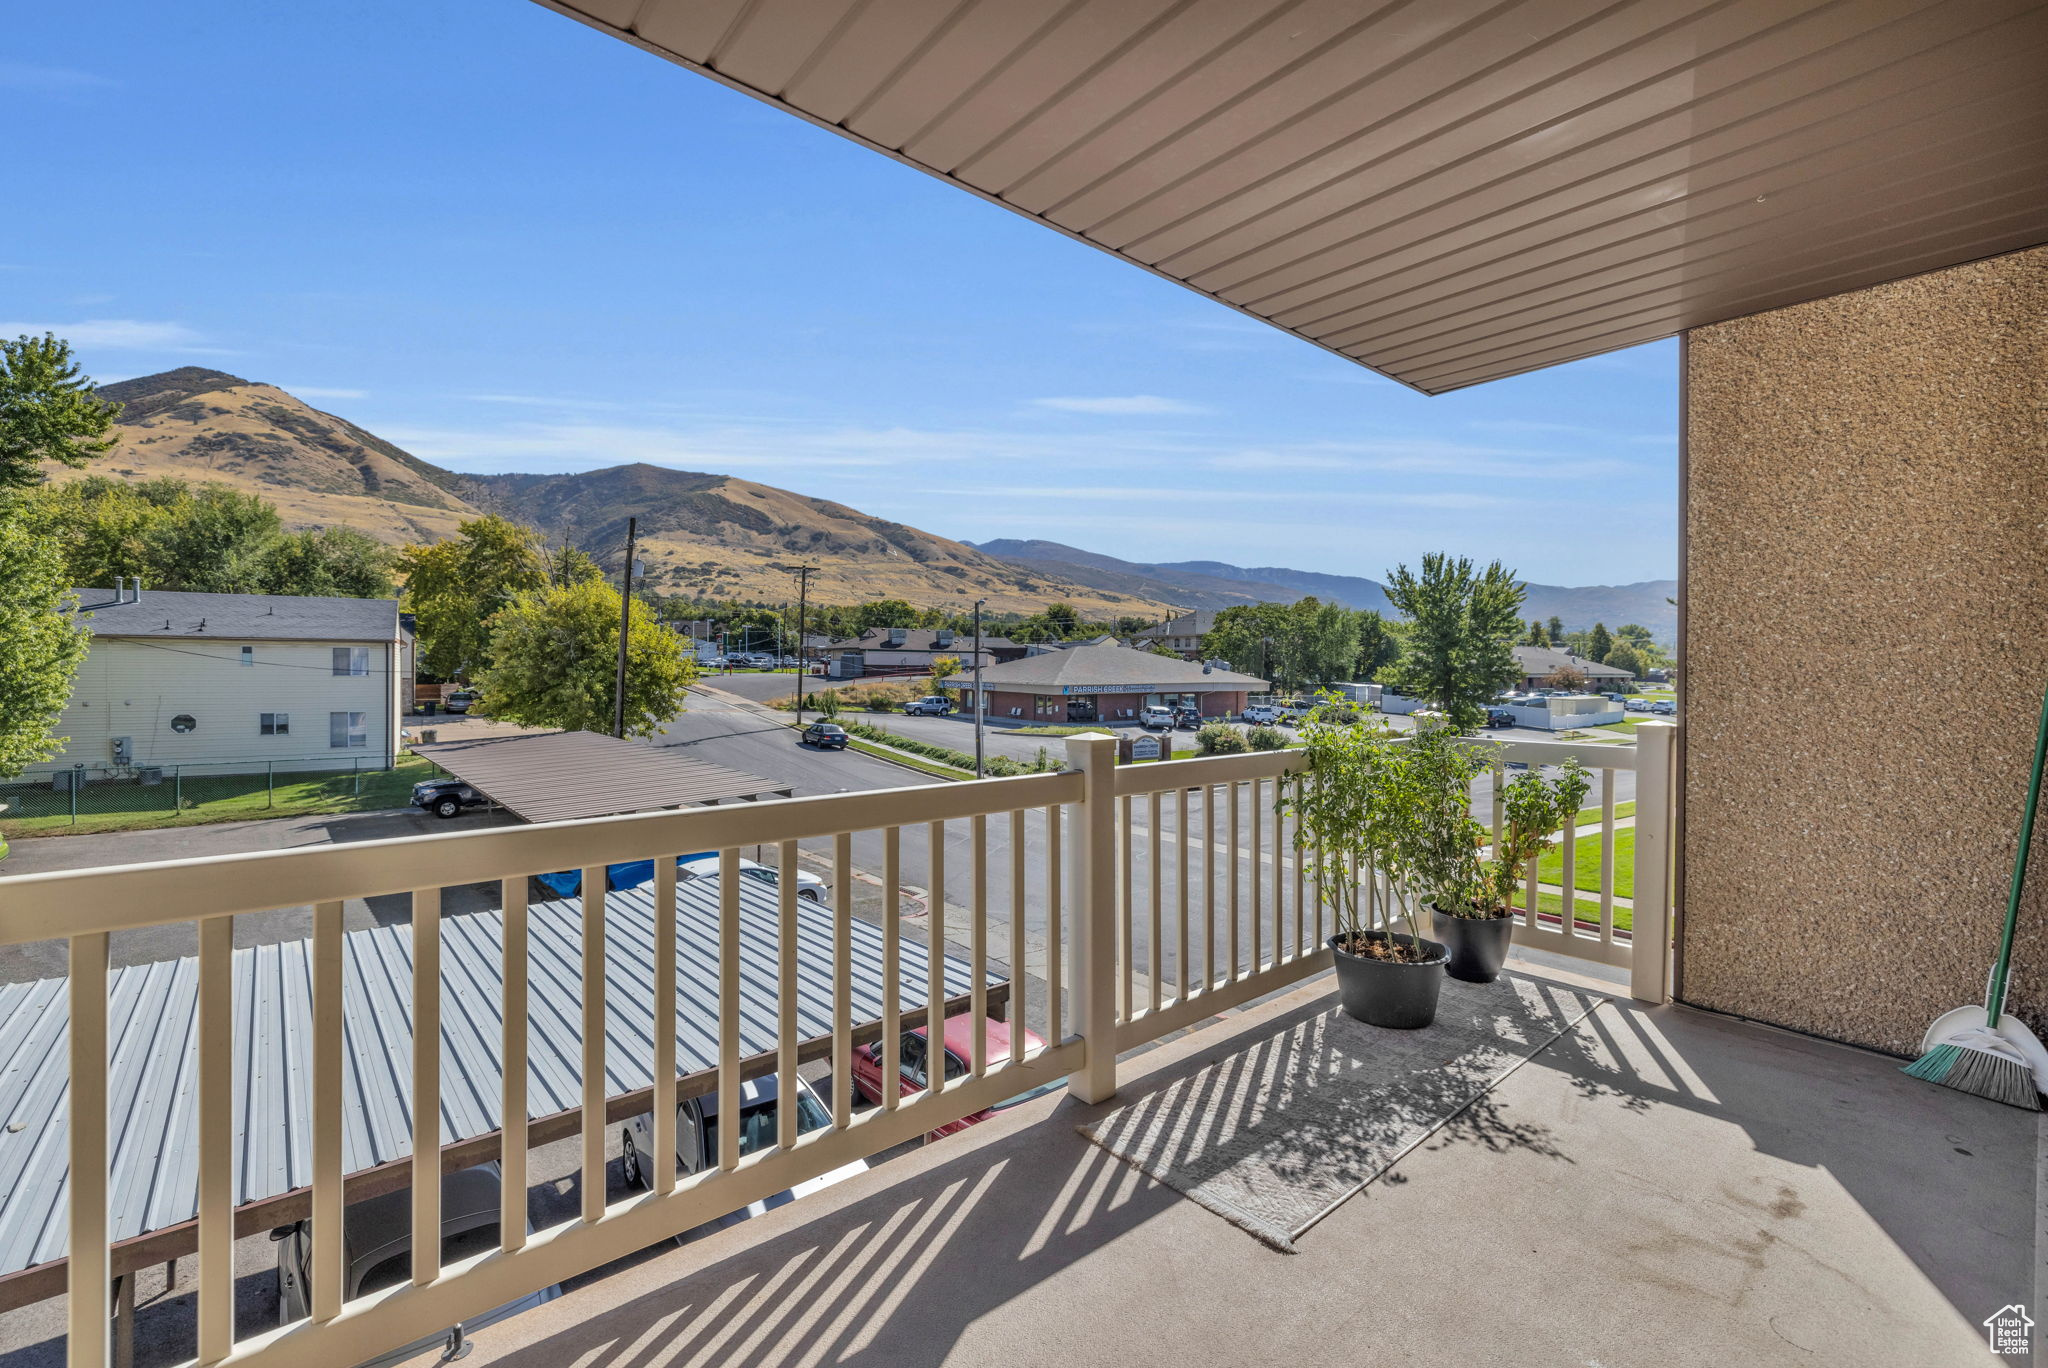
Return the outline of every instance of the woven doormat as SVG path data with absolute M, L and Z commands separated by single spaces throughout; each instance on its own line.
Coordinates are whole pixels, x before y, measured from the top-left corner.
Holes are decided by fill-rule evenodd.
M 1497 1085 L 1510 1072 L 1581 1022 L 1606 998 L 1515 975 L 1504 975 L 1493 984 L 1479 985 L 1446 979 L 1435 1024 L 1421 1031 L 1388 1030 L 1363 1024 L 1332 1007 L 1079 1129 L 1100 1146 L 1278 1249 L 1291 1252 L 1300 1235 Z

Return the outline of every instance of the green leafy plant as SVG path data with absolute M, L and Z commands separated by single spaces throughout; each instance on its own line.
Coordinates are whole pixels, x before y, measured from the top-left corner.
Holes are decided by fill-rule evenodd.
M 1197 751 L 1204 755 L 1240 754 L 1249 751 L 1250 745 L 1243 731 L 1226 723 L 1218 721 L 1204 724 L 1196 733 L 1195 739 Z
M 1252 751 L 1272 751 L 1286 748 L 1289 743 L 1287 735 L 1275 726 L 1260 724 L 1247 728 L 1243 736 Z
M 1566 760 L 1556 781 L 1546 781 L 1535 767 L 1519 773 L 1501 787 L 1502 833 L 1489 855 L 1480 865 L 1478 879 L 1467 894 L 1457 902 L 1438 901 L 1438 907 L 1454 916 L 1489 919 L 1511 915 L 1519 874 L 1553 844 L 1552 835 L 1573 821 L 1590 787 L 1590 776 L 1574 758 Z

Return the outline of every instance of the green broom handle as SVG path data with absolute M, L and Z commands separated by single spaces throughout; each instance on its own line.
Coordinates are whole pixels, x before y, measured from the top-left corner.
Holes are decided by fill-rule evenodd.
M 2042 714 L 2037 729 L 2037 738 L 2027 799 L 2023 813 L 2003 932 L 1990 989 L 1987 995 L 1988 1024 L 1995 1028 L 2001 1019 L 2020 904 L 2029 857 L 2034 823 L 2043 784 L 2044 761 L 2048 761 L 2048 691 L 2044 691 Z

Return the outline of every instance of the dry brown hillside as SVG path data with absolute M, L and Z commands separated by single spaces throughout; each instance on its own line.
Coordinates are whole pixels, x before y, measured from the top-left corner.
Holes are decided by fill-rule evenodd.
M 814 564 L 813 601 L 846 603 L 893 596 L 924 606 L 964 608 L 984 596 L 993 611 L 1033 612 L 1058 599 L 1089 615 L 1161 615 L 1165 603 L 1073 582 L 1054 569 L 998 559 L 963 543 L 867 515 L 846 506 L 727 476 L 638 464 L 573 474 L 466 476 L 430 464 L 338 416 L 314 408 L 281 389 L 213 370 L 189 367 L 103 386 L 100 393 L 124 404 L 118 446 L 89 470 L 134 480 L 165 476 L 221 482 L 268 498 L 292 527 L 346 525 L 394 544 L 452 536 L 459 522 L 490 510 L 535 527 L 553 542 L 572 541 L 612 569 L 620 558 L 628 516 L 637 516 L 651 585 L 667 592 L 779 602 L 793 595 L 793 565 Z

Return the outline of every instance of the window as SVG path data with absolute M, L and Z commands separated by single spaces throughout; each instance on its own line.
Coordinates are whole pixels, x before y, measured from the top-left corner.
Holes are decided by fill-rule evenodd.
M 1034 701 L 1034 711 L 1041 713 L 1053 713 L 1059 711 L 1063 706 L 1064 698 L 1053 696 L 1035 696 Z
M 289 714 L 265 712 L 260 714 L 260 734 L 266 736 L 281 736 L 289 734 Z
M 366 712 L 330 712 L 330 748 L 367 748 Z
M 240 648 L 240 664 L 245 667 L 253 667 L 253 646 L 243 644 Z
M 332 651 L 332 674 L 336 676 L 363 676 L 369 674 L 369 647 L 335 647 Z

